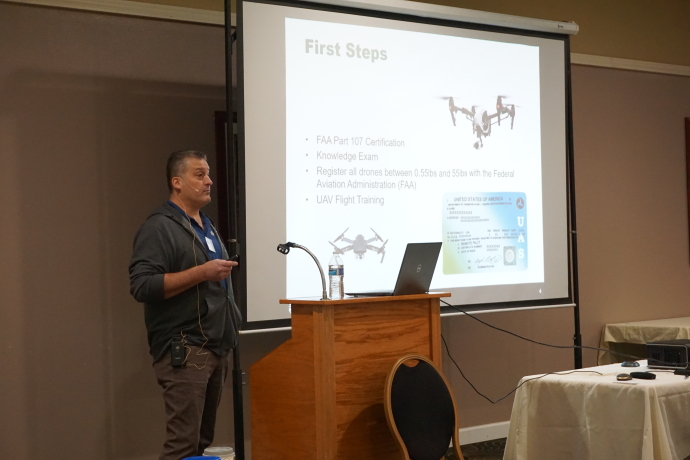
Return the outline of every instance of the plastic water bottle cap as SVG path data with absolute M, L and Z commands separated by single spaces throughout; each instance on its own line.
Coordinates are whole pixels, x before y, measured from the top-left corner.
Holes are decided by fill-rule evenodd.
M 204 455 L 217 455 L 215 456 L 222 455 L 229 455 L 235 452 L 232 448 L 233 447 L 207 447 L 204 451 Z
M 230 455 L 234 453 L 234 451 L 232 447 L 209 447 L 204 450 L 204 455 L 225 456 Z

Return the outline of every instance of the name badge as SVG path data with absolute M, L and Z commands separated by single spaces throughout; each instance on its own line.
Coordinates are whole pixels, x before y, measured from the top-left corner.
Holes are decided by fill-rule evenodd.
M 213 243 L 212 240 L 207 237 L 205 237 L 208 249 L 212 252 L 215 253 L 216 251 Z

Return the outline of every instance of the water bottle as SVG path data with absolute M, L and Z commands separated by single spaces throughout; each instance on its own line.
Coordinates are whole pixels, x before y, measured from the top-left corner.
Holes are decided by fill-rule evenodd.
M 332 300 L 338 300 L 344 298 L 344 282 L 343 284 L 344 268 L 343 262 L 336 251 L 333 254 L 329 262 L 329 298 Z

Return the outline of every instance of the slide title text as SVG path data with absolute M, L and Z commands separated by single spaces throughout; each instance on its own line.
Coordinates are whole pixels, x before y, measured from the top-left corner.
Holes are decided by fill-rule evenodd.
M 330 44 L 325 44 L 313 39 L 305 39 L 305 52 L 309 54 L 323 55 L 341 57 L 344 55 L 351 58 L 355 57 L 369 60 L 373 63 L 379 60 L 384 61 L 388 59 L 386 50 L 373 49 L 362 47 L 358 44 L 348 43 L 343 48 L 340 43 Z

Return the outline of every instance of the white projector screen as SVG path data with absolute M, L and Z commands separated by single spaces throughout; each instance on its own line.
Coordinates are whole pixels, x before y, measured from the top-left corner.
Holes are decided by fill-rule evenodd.
M 567 120 L 566 37 L 539 33 L 470 28 L 465 24 L 419 23 L 420 18 L 381 17 L 274 4 L 243 1 L 240 14 L 240 150 L 244 181 L 244 274 L 246 278 L 246 323 L 260 324 L 289 318 L 289 306 L 277 304 L 280 298 L 321 296 L 320 273 L 307 253 L 295 248 L 286 256 L 276 251 L 276 244 L 291 241 L 308 247 L 326 268 L 333 251 L 340 251 L 345 265 L 345 292 L 393 289 L 407 243 L 441 241 L 443 245 L 430 289 L 451 292 L 454 305 L 529 305 L 570 298 L 568 229 Z

